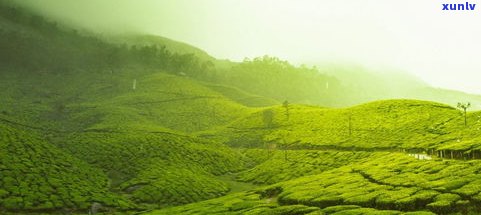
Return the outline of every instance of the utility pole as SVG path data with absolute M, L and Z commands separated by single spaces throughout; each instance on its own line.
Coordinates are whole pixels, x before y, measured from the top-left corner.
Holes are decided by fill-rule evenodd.
M 289 103 L 286 99 L 283 103 L 283 106 L 285 109 L 286 120 L 289 121 Z
M 284 153 L 285 161 L 289 160 L 288 159 L 287 150 L 287 146 L 285 138 L 286 138 L 284 133 L 283 142 Z
M 349 129 L 349 136 L 353 135 L 352 134 L 352 116 L 353 115 L 349 114 L 349 125 L 348 123 Z

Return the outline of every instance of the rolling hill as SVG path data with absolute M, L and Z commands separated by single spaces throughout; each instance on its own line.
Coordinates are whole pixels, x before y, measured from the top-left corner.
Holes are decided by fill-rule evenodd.
M 128 200 L 117 194 L 113 193 L 108 189 L 110 181 L 103 172 L 90 166 L 86 163 L 61 150 L 44 140 L 35 132 L 21 129 L 1 122 L 0 127 L 1 136 L 0 143 L 2 149 L 0 159 L 0 171 L 2 178 L 0 189 L 0 211 L 20 212 L 25 211 L 52 212 L 59 210 L 68 210 L 72 209 L 85 210 L 94 202 L 102 204 L 106 207 L 124 210 L 129 209 L 133 206 Z
M 477 139 L 476 132 L 479 128 L 479 112 L 470 112 L 467 117 L 470 126 L 464 126 L 464 118 L 462 112 L 452 107 L 438 103 L 413 100 L 383 100 L 343 109 L 324 108 L 300 105 L 276 106 L 257 111 L 245 118 L 241 118 L 224 128 L 213 131 L 199 132 L 199 136 L 213 136 L 226 142 L 231 145 L 247 147 L 252 146 L 263 147 L 263 143 L 275 144 L 281 147 L 327 149 L 325 148 L 343 149 L 386 150 L 419 149 L 424 150 L 433 149 L 454 141 Z M 270 113 L 271 118 L 266 119 L 266 113 Z
M 293 155 L 286 161 L 283 156 L 274 155 L 264 165 L 270 165 L 266 168 L 255 170 L 263 173 L 251 180 L 263 181 L 269 183 L 272 175 L 278 177 L 279 173 L 271 175 L 272 168 L 276 169 L 280 166 L 283 171 L 280 182 L 253 190 L 229 195 L 219 198 L 191 204 L 154 211 L 148 214 L 294 214 L 448 214 L 465 213 L 478 211 L 479 193 L 479 181 L 477 176 L 480 167 L 479 160 L 469 162 L 453 160 L 420 160 L 403 153 L 377 152 L 357 152 L 348 155 L 343 152 L 297 151 L 288 151 Z M 344 161 L 331 162 L 337 156 Z M 310 174 L 304 176 L 298 172 Z
M 403 99 L 382 100 L 339 108 L 331 107 L 349 104 L 359 88 L 346 85 L 343 79 L 305 66 L 296 66 L 276 58 L 267 56 L 238 63 L 218 61 L 199 49 L 161 37 L 140 35 L 110 41 L 87 32 L 80 32 L 37 16 L 33 12 L 0 3 L 0 10 L 0 83 L 0 210 L 1 214 L 63 214 L 67 213 L 146 214 L 463 214 L 480 212 L 481 192 L 479 173 L 481 166 L 480 112 L 467 112 L 465 125 L 463 112 L 449 105 L 430 101 Z M 475 96 L 452 92 L 450 100 L 468 98 L 474 102 Z M 426 99 L 437 97 L 444 92 L 427 88 Z M 356 102 L 364 101 L 365 97 L 357 97 Z
M 72 33 L 67 29 L 53 25 L 49 32 L 43 29 L 49 22 L 30 23 L 33 18 L 25 11 L 2 6 L 4 27 L 2 33 L 16 39 L 7 41 L 2 39 L 3 54 L 10 50 L 9 59 L 2 58 L 0 122 L 7 124 L 1 128 L 3 138 L 0 142 L 6 151 L 2 151 L 2 176 L 0 209 L 1 213 L 62 213 L 66 211 L 85 213 L 96 204 L 100 204 L 103 211 L 110 213 L 128 210 L 138 210 L 165 205 L 177 205 L 225 195 L 231 188 L 227 183 L 219 179 L 219 175 L 242 170 L 245 162 L 242 155 L 219 143 L 192 137 L 189 133 L 221 126 L 251 111 L 246 107 L 224 96 L 224 91 L 232 94 L 249 95 L 241 91 L 219 86 L 217 90 L 209 84 L 200 82 L 181 75 L 174 75 L 162 69 L 152 69 L 133 59 L 123 65 L 106 65 L 103 60 L 110 58 L 101 56 L 104 49 L 115 49 L 115 46 L 79 33 Z M 37 62 L 33 68 L 25 59 Z M 27 174 L 25 180 L 14 179 Z M 12 52 L 21 45 L 20 52 Z M 135 49 L 130 54 L 135 55 Z

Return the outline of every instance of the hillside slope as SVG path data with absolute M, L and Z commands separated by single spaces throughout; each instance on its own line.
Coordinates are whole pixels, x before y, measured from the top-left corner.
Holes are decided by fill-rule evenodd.
M 474 143 L 478 138 L 477 132 L 481 125 L 479 120 L 480 112 L 467 113 L 468 126 L 464 126 L 464 118 L 462 112 L 452 107 L 437 103 L 412 100 L 388 100 L 374 102 L 343 109 L 334 109 L 294 105 L 286 106 L 277 106 L 266 108 L 234 122 L 224 128 L 215 131 L 199 133 L 200 136 L 213 136 L 233 146 L 252 147 L 268 147 L 265 145 L 275 145 L 282 148 L 303 148 L 360 150 L 425 150 L 436 149 L 451 144 L 457 145 L 468 142 Z
M 127 61 L 118 65 L 107 56 L 118 47 L 55 25 L 42 19 L 37 20 L 27 12 L 2 6 L 2 35 L 8 35 L 12 40 L 1 39 L 2 53 L 8 55 L 1 57 L 0 114 L 0 120 L 17 128 L 2 127 L 1 131 L 6 133 L 0 142 L 8 151 L 3 152 L 1 162 L 2 174 L 7 176 L 0 186 L 1 194 L 0 208 L 2 212 L 37 213 L 41 212 L 58 213 L 64 210 L 84 212 L 95 202 L 102 205 L 105 210 L 122 210 L 143 209 L 165 205 L 177 205 L 211 198 L 226 194 L 232 188 L 216 177 L 225 173 L 239 171 L 244 168 L 243 156 L 219 143 L 191 137 L 188 133 L 212 128 L 223 125 L 250 112 L 249 108 L 235 102 L 206 84 L 165 70 L 169 67 L 154 69 L 137 59 L 138 50 L 125 49 Z M 46 176 L 55 180 L 54 189 L 43 180 Z M 23 181 L 10 179 L 34 171 Z M 30 137 L 32 131 L 39 134 L 37 138 Z M 168 59 L 176 59 L 180 56 L 169 55 Z M 46 156 L 52 161 L 39 159 Z M 42 186 L 40 193 L 35 185 Z M 14 188 L 20 184 L 21 191 Z M 19 159 L 19 164 L 10 162 Z
M 142 46 L 149 46 L 153 45 L 160 46 L 164 46 L 171 52 L 182 54 L 193 54 L 199 58 L 203 61 L 214 61 L 214 58 L 204 51 L 198 48 L 185 43 L 184 43 L 167 38 L 159 36 L 151 35 L 126 35 L 122 36 L 114 36 L 106 38 L 107 41 L 122 44 Z
M 245 179 L 264 184 L 274 184 L 243 192 L 192 204 L 153 211 L 146 214 L 340 214 L 476 214 L 480 212 L 479 204 L 481 200 L 480 193 L 480 181 L 478 176 L 481 165 L 479 160 L 468 161 L 435 159 L 429 160 L 418 159 L 405 153 L 379 152 L 339 152 L 312 150 L 288 151 L 289 157 L 285 159 L 282 152 L 278 152 L 281 156 L 274 155 L 254 171 L 250 171 L 246 176 L 252 176 Z M 273 174 L 273 169 L 281 172 Z
M 106 175 L 98 169 L 90 167 L 87 163 L 75 158 L 39 137 L 33 131 L 25 131 L 7 124 L 0 123 L 0 163 L 0 173 L 2 177 L 0 184 L 0 212 L 13 211 L 41 211 L 50 212 L 58 210 L 85 211 L 95 202 L 105 206 L 120 209 L 128 209 L 133 206 L 126 199 L 109 191 L 110 182 Z

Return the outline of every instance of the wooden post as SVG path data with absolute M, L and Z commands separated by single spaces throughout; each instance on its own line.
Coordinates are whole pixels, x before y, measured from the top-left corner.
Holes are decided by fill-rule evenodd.
M 286 121 L 289 121 L 289 115 L 290 117 L 289 112 L 289 103 L 286 99 L 283 103 L 283 107 L 285 108 Z
M 349 136 L 353 135 L 352 134 L 352 117 L 350 113 L 349 118 Z

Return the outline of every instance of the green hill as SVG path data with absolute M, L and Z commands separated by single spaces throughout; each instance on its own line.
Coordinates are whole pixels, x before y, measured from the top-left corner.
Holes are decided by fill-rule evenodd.
M 100 203 L 102 212 L 122 214 L 140 213 L 161 214 L 458 214 L 480 213 L 480 194 L 481 144 L 479 136 L 481 112 L 468 112 L 465 126 L 463 112 L 451 106 L 434 102 L 415 100 L 382 100 L 344 108 L 328 108 L 348 104 L 354 96 L 363 102 L 364 97 L 349 93 L 359 89 L 315 68 L 294 65 L 276 58 L 267 56 L 237 63 L 216 60 L 201 50 L 164 38 L 153 36 L 134 36 L 117 40 L 98 38 L 91 33 L 77 31 L 35 15 L 30 11 L 0 4 L 0 147 L 0 214 L 88 213 L 92 206 Z M 454 101 L 459 93 L 451 92 L 449 101 Z
M 93 95 L 84 95 L 89 99 L 84 102 L 77 102 L 71 105 L 67 104 L 71 116 L 70 120 L 77 120 L 79 124 L 89 122 L 90 126 L 83 128 L 89 130 L 132 130 L 155 131 L 166 128 L 177 131 L 190 132 L 204 130 L 225 124 L 249 112 L 247 108 L 234 102 L 208 87 L 187 78 L 160 73 L 150 75 L 140 76 L 127 75 L 117 78 L 117 85 L 124 87 L 113 94 L 104 86 L 99 84 L 96 89 L 92 90 Z M 132 88 L 134 80 L 136 84 L 136 90 Z
M 127 193 L 133 201 L 140 203 L 150 203 L 158 205 L 174 205 L 192 202 L 219 196 L 225 194 L 230 188 L 223 182 L 218 180 L 215 176 L 238 171 L 243 168 L 242 156 L 223 145 L 179 135 L 159 132 L 146 133 L 134 132 L 115 133 L 101 132 L 88 132 L 80 134 L 73 134 L 65 138 L 66 143 L 59 146 L 75 156 L 104 171 L 112 180 L 112 188 L 121 193 Z
M 238 103 L 248 107 L 263 107 L 270 106 L 278 104 L 280 104 L 280 102 L 274 99 L 257 95 L 247 93 L 237 88 L 233 87 L 228 87 L 224 85 L 219 85 L 209 84 L 206 86 L 220 93 L 226 97 L 231 99 Z
M 58 213 L 64 210 L 84 212 L 96 201 L 107 210 L 128 210 L 182 204 L 211 198 L 226 194 L 232 187 L 217 177 L 223 174 L 239 171 L 244 168 L 243 156 L 222 144 L 191 137 L 187 133 L 221 126 L 250 112 L 248 108 L 229 99 L 209 85 L 175 73 L 165 71 L 168 67 L 153 69 L 135 57 L 140 50 L 120 48 L 97 39 L 59 27 L 42 19 L 36 21 L 25 11 L 10 8 L 2 5 L 2 23 L 7 23 L 0 33 L 11 36 L 12 40 L 1 39 L 2 54 L 7 54 L 9 58 L 2 58 L 0 94 L 0 120 L 18 127 L 14 132 L 22 135 L 6 134 L 0 142 L 9 153 L 2 157 L 2 171 L 7 177 L 0 187 L 2 191 L 0 210 L 5 212 L 36 213 L 41 212 Z M 109 62 L 107 50 L 118 50 L 110 53 L 124 52 L 128 61 L 114 65 L 117 60 Z M 26 173 L 29 168 L 38 172 L 22 181 L 10 179 Z M 21 138 L 30 138 L 29 131 L 35 131 L 39 137 L 33 140 Z M 54 189 L 45 181 L 46 177 L 54 179 Z M 24 63 L 27 58 L 39 64 Z M 169 55 L 168 59 L 177 59 L 181 56 Z M 32 184 L 43 186 L 40 192 Z M 19 164 L 8 162 L 19 158 Z M 21 193 L 16 187 L 21 182 Z M 45 30 L 44 26 L 52 26 L 50 30 Z M 42 156 L 53 160 L 43 161 Z M 238 90 L 233 90 L 239 94 L 246 94 Z M 227 86 L 222 91 L 230 91 Z
M 474 112 L 468 114 L 468 126 L 464 126 L 464 118 L 461 111 L 449 106 L 437 103 L 411 100 L 388 100 L 374 102 L 349 108 L 334 109 L 295 105 L 288 106 L 288 119 L 286 106 L 276 106 L 260 110 L 234 122 L 225 128 L 210 132 L 200 132 L 200 136 L 213 136 L 234 146 L 253 147 L 265 147 L 265 144 L 275 144 L 279 147 L 321 149 L 366 150 L 426 150 L 441 147 L 459 140 L 469 141 L 477 139 L 476 132 L 480 125 L 477 117 L 479 113 Z M 266 113 L 272 116 L 266 118 Z
M 130 81 L 123 90 L 123 76 L 118 77 L 115 88 L 106 88 L 111 82 L 104 83 L 101 75 L 91 75 L 97 78 L 85 91 L 82 83 L 67 86 L 64 92 L 51 97 L 36 97 L 38 93 L 50 93 L 63 85 L 35 85 L 45 80 L 56 80 L 51 76 L 41 77 L 34 75 L 29 78 L 24 77 L 24 86 L 32 86 L 33 91 L 22 92 L 19 87 L 14 89 L 4 86 L 9 90 L 2 91 L 2 98 L 6 99 L 0 115 L 2 120 L 18 127 L 22 130 L 33 130 L 46 137 L 40 139 L 49 144 L 48 152 L 61 151 L 70 160 L 81 163 L 86 170 L 57 173 L 63 177 L 73 177 L 86 171 L 96 172 L 101 176 L 89 177 L 97 188 L 109 192 L 93 200 L 88 197 L 89 193 L 81 193 L 74 203 L 81 206 L 67 204 L 48 208 L 51 212 L 72 208 L 76 210 L 84 210 L 90 206 L 92 202 L 99 202 L 106 207 L 114 207 L 119 210 L 125 210 L 131 208 L 146 208 L 163 205 L 176 205 L 221 196 L 233 188 L 216 177 L 231 172 L 237 172 L 244 168 L 243 156 L 221 144 L 191 137 L 187 133 L 220 126 L 248 112 L 247 108 L 228 99 L 211 89 L 186 78 L 159 73 L 138 78 L 138 89 L 132 90 Z M 82 181 L 74 178 L 74 182 L 59 182 L 63 189 L 76 189 L 76 186 L 84 186 Z M 27 207 L 10 205 L 4 207 L 21 211 L 41 211 L 45 209 L 32 206 Z M 8 169 L 15 167 L 7 161 L 14 155 L 9 155 L 0 163 Z M 137 206 L 120 206 L 115 202 L 120 200 L 124 202 L 133 201 Z M 55 164 L 49 163 L 44 166 L 35 160 L 32 168 L 46 168 Z M 58 77 L 63 80 L 75 79 L 76 75 Z M 9 139 L 1 139 L 0 144 L 10 144 Z M 7 198 L 14 198 L 13 193 L 2 193 Z M 42 152 L 34 152 L 40 156 L 53 157 Z M 79 93 L 73 98 L 68 96 L 70 92 Z M 41 147 L 41 142 L 32 141 L 35 146 Z M 8 83 L 16 83 L 16 79 L 10 78 Z M 71 201 L 69 196 L 61 196 Z M 32 177 L 36 180 L 42 177 Z
M 53 145 L 47 142 L 31 131 L 24 131 L 6 124 L 0 123 L 0 164 L 0 173 L 2 177 L 0 184 L 0 212 L 40 211 L 49 212 L 59 210 L 80 211 L 85 212 L 94 202 L 99 203 L 107 207 L 125 210 L 133 206 L 124 198 L 109 191 L 110 181 L 100 169 L 93 168 L 86 163 L 57 148 Z
M 249 191 L 197 203 L 154 211 L 148 214 L 262 214 L 266 213 L 273 214 L 451 214 L 473 212 L 478 211 L 479 197 L 479 181 L 477 176 L 480 166 L 479 160 L 472 161 L 442 160 L 420 160 L 403 153 L 379 152 L 356 152 L 352 154 L 347 154 L 327 152 L 300 152 L 288 151 L 295 155 L 286 160 L 282 157 L 274 156 L 263 164 L 270 167 L 255 170 L 267 174 L 272 174 L 272 168 L 284 170 L 284 178 L 278 183 Z M 334 167 L 332 161 L 325 162 L 327 153 L 327 160 L 333 155 L 343 159 L 344 163 L 336 161 L 340 166 Z M 268 183 L 272 178 L 260 175 L 249 180 L 263 180 Z M 314 174 L 302 177 L 298 173 L 307 171 Z M 326 169 L 322 163 L 326 163 L 332 167 Z M 285 181 L 290 177 L 295 179 Z M 273 174 L 276 178 L 280 174 Z

